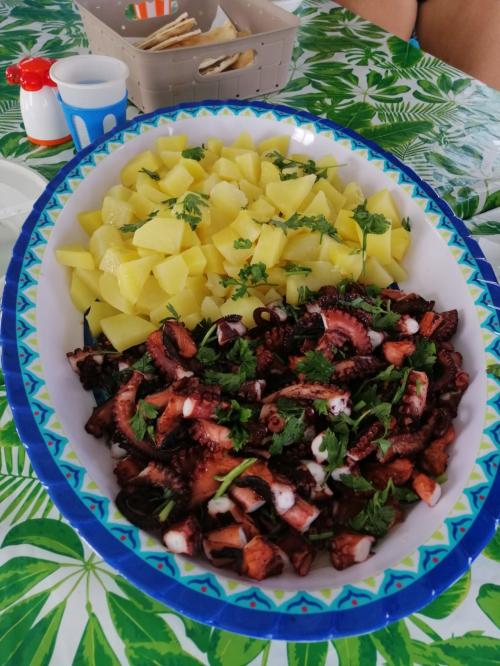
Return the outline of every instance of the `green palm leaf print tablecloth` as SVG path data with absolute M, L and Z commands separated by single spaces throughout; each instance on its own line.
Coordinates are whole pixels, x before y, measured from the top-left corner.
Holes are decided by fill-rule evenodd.
M 384 663 L 394 666 L 448 666 L 500 664 L 500 531 L 474 564 L 471 570 L 423 611 L 371 635 L 311 644 L 256 640 L 209 628 L 182 617 L 133 587 L 94 554 L 60 515 L 34 473 L 18 438 L 7 403 L 3 378 L 0 370 L 0 664 L 70 666 L 136 664 L 239 666 L 250 664 L 280 666 L 373 666 Z M 292 78 L 286 89 L 267 99 L 326 116 L 362 133 L 407 162 L 482 234 L 498 232 L 500 216 L 500 94 L 325 0 L 305 0 L 298 11 L 302 22 L 293 58 Z M 33 146 L 25 138 L 17 101 L 19 90 L 4 83 L 3 69 L 27 53 L 59 57 L 86 51 L 86 41 L 78 15 L 69 0 L 0 0 L 0 156 L 25 163 L 50 179 L 73 154 L 71 143 L 50 150 Z

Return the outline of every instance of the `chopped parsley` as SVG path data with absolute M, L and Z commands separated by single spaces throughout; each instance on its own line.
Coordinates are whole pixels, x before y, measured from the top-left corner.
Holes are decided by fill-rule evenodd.
M 328 464 L 326 470 L 329 472 L 335 470 L 343 464 L 347 449 L 348 437 L 339 436 L 329 428 L 323 433 L 323 438 L 320 447 L 320 451 L 326 451 L 328 456 Z
M 153 374 L 155 371 L 155 367 L 152 359 L 147 351 L 144 355 L 133 364 L 132 363 L 131 369 L 136 370 L 145 374 Z
M 234 241 L 233 245 L 234 249 L 250 249 L 252 246 L 252 242 L 250 239 L 246 238 L 239 238 Z
M 118 229 L 124 233 L 129 233 L 134 232 L 145 224 L 153 219 L 157 216 L 159 212 L 158 210 L 155 210 L 150 213 L 145 220 L 139 221 L 135 223 L 125 224 Z
M 231 349 L 226 356 L 227 360 L 232 362 L 239 366 L 238 370 L 230 372 L 221 372 L 210 369 L 206 370 L 204 377 L 206 382 L 212 384 L 219 384 L 224 392 L 236 392 L 244 382 L 255 377 L 257 360 L 254 353 L 248 341 L 242 338 L 238 338 Z
M 328 416 L 329 412 L 328 404 L 327 400 L 321 399 L 317 399 L 313 401 L 313 407 L 317 414 L 321 416 Z
M 329 383 L 332 373 L 334 369 L 332 363 L 320 352 L 313 350 L 306 353 L 303 359 L 297 364 L 296 369 L 297 372 L 303 374 L 308 381 L 319 382 L 325 384 Z
M 389 328 L 393 328 L 402 315 L 398 313 L 391 311 L 391 302 L 383 300 L 378 296 L 374 298 L 374 302 L 370 303 L 361 298 L 356 298 L 346 303 L 346 305 L 363 310 L 373 315 L 371 326 L 377 330 L 385 330 Z
M 233 444 L 233 448 L 237 451 L 241 450 L 248 442 L 249 438 L 249 433 L 242 424 L 248 422 L 252 416 L 252 410 L 247 407 L 242 407 L 234 398 L 230 403 L 230 407 L 224 408 L 218 407 L 215 412 L 215 418 L 218 423 L 222 425 L 226 425 L 230 430 L 230 437 Z
M 304 175 L 314 174 L 318 178 L 327 178 L 328 174 L 328 168 L 332 168 L 336 165 L 331 165 L 331 167 L 318 167 L 315 161 L 309 158 L 306 162 L 303 162 L 284 157 L 284 156 L 276 150 L 268 154 L 272 161 L 282 173 L 280 174 L 281 180 L 286 180 L 292 178 L 296 178 L 297 174 L 292 175 L 291 173 L 287 172 L 283 174 L 283 170 L 297 168 L 301 170 Z
M 160 176 L 158 172 L 154 170 L 150 170 L 144 167 L 139 170 L 139 173 L 144 173 L 149 176 L 152 180 L 156 181 L 160 181 Z
M 290 275 L 297 274 L 308 275 L 313 270 L 309 267 L 305 266 L 301 266 L 297 264 L 293 263 L 288 263 L 284 268 L 285 272 Z
M 302 305 L 306 303 L 316 297 L 316 293 L 314 292 L 306 286 L 300 286 L 297 291 L 298 291 L 298 305 Z
M 291 415 L 286 419 L 285 426 L 282 432 L 273 434 L 271 445 L 268 451 L 273 455 L 278 455 L 282 453 L 284 447 L 294 444 L 300 441 L 303 437 L 305 429 L 305 425 L 303 416 L 298 417 Z
M 368 502 L 362 511 L 359 512 L 350 522 L 351 527 L 356 530 L 362 530 L 379 537 L 386 534 L 395 517 L 395 510 L 393 506 L 386 505 L 388 498 L 394 487 L 391 479 L 384 490 L 376 491 L 372 498 Z
M 164 488 L 163 492 L 163 496 L 159 504 L 155 509 L 154 514 L 158 519 L 162 523 L 167 520 L 175 505 L 173 498 L 173 492 L 168 488 Z
M 433 367 L 436 362 L 436 346 L 434 342 L 421 338 L 417 338 L 415 341 L 416 350 L 409 358 L 409 363 L 413 368 L 429 372 Z
M 188 223 L 193 231 L 195 230 L 202 220 L 202 214 L 201 207 L 207 207 L 208 205 L 207 201 L 209 197 L 206 194 L 189 192 L 184 195 L 183 201 L 175 205 L 182 207 L 180 209 L 175 211 L 175 216 L 179 219 L 181 219 Z
M 377 213 L 370 213 L 366 207 L 366 199 L 364 202 L 356 207 L 353 212 L 353 217 L 361 229 L 362 235 L 362 245 L 361 249 L 362 255 L 362 273 L 364 273 L 365 267 L 366 252 L 367 238 L 368 234 L 373 234 L 380 235 L 385 233 L 390 229 L 391 225 L 390 221 L 386 219 L 384 215 Z
M 304 407 L 299 404 L 293 400 L 286 398 L 279 398 L 276 404 L 277 404 L 278 412 L 284 416 L 288 416 L 303 417 L 304 413 Z
M 288 230 L 295 230 L 303 228 L 307 228 L 313 232 L 317 232 L 320 234 L 321 240 L 325 235 L 340 241 L 337 231 L 324 215 L 309 216 L 305 216 L 295 212 L 291 217 L 286 220 L 275 218 L 271 219 L 267 223 L 282 229 L 286 236 Z
M 192 159 L 196 161 L 200 161 L 204 158 L 205 154 L 205 148 L 202 144 L 202 146 L 184 149 L 181 153 L 181 157 L 188 159 Z
M 223 477 L 218 476 L 214 477 L 216 481 L 222 482 L 214 496 L 215 499 L 221 497 L 226 491 L 234 480 L 240 476 L 243 472 L 254 464 L 257 460 L 257 458 L 250 458 L 246 459 L 236 467 Z
M 268 275 L 266 265 L 262 262 L 247 265 L 243 267 L 238 274 L 239 279 L 227 276 L 220 279 L 220 284 L 224 287 L 234 286 L 235 288 L 231 296 L 232 300 L 237 300 L 246 296 L 250 288 L 268 285 L 273 286 L 268 281 Z
M 372 484 L 368 480 L 361 476 L 357 476 L 349 474 L 344 474 L 340 476 L 340 480 L 342 484 L 348 487 L 356 492 L 372 492 L 375 490 Z
M 333 531 L 325 531 L 327 532 L 309 534 L 308 537 L 310 541 L 317 541 L 324 540 L 332 538 L 335 534 Z
M 159 410 L 160 409 L 144 400 L 139 400 L 134 416 L 130 420 L 130 425 L 134 435 L 139 440 L 143 440 L 147 434 L 150 440 L 154 440 L 154 427 L 151 421 L 156 418 Z
M 174 320 L 177 322 L 181 321 L 180 320 L 180 315 L 172 304 L 168 303 L 170 304 L 167 304 L 166 309 L 170 312 L 170 316 L 168 316 L 161 320 L 161 324 L 162 323 L 169 320 Z
M 406 231 L 410 232 L 411 230 L 411 225 L 410 218 L 408 217 L 404 217 L 401 221 L 401 225 Z

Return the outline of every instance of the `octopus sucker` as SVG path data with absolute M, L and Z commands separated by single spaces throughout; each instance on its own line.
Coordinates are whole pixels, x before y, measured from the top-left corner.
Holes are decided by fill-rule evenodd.
M 372 347 L 367 327 L 360 322 L 357 318 L 341 310 L 335 309 L 321 310 L 321 315 L 326 334 L 332 335 L 337 332 L 342 335 L 347 336 L 358 354 L 366 355 L 371 353 Z

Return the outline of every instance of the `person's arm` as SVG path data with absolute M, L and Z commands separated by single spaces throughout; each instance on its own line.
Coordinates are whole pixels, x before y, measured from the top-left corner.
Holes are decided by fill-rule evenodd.
M 413 32 L 417 15 L 417 0 L 335 0 L 347 9 L 357 14 L 405 40 L 409 39 Z

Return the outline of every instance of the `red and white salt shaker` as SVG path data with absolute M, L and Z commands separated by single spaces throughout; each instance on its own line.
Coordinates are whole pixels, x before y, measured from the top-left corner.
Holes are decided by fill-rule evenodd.
M 57 89 L 56 85 L 49 76 L 49 69 L 56 60 L 39 57 L 28 57 L 21 60 L 18 64 L 8 67 L 5 74 L 7 83 L 20 85 L 20 106 L 27 137 L 31 143 L 48 146 L 54 146 L 71 140 L 71 136 L 61 107 L 57 99 Z

